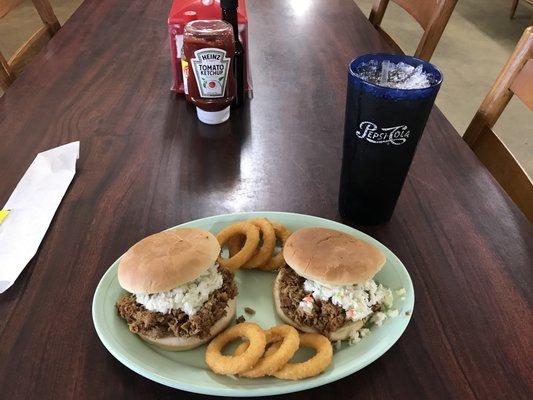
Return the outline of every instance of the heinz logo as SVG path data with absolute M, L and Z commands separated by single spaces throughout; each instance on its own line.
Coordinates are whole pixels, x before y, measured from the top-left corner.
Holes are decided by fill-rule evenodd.
M 393 126 L 395 127 L 380 128 L 374 123 L 367 121 L 362 121 L 359 126 L 359 130 L 356 130 L 356 136 L 362 139 L 366 139 L 368 142 L 380 144 L 385 143 L 387 144 L 400 145 L 406 142 L 410 134 L 409 128 L 405 125 Z
M 213 60 L 220 60 L 221 58 L 221 54 L 217 54 L 209 53 L 208 54 L 204 54 L 200 55 L 200 57 L 202 61 Z

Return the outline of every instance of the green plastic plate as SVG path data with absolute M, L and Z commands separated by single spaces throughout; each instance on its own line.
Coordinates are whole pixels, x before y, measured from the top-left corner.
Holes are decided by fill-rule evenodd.
M 371 333 L 353 347 L 343 343 L 342 348 L 334 353 L 332 365 L 321 375 L 300 381 L 285 381 L 270 377 L 257 379 L 235 378 L 216 375 L 207 368 L 204 362 L 205 346 L 184 352 L 168 352 L 149 345 L 129 331 L 124 321 L 116 314 L 115 301 L 125 292 L 119 285 L 117 277 L 118 260 L 107 270 L 97 287 L 93 298 L 92 315 L 96 331 L 100 339 L 109 352 L 128 368 L 149 379 L 168 386 L 195 393 L 224 396 L 261 396 L 281 394 L 299 391 L 327 384 L 340 379 L 363 368 L 384 354 L 400 337 L 408 325 L 414 306 L 414 292 L 410 276 L 401 261 L 386 247 L 371 237 L 351 227 L 332 221 L 316 217 L 298 214 L 274 212 L 256 212 L 222 215 L 205 218 L 178 225 L 182 227 L 196 227 L 216 233 L 227 225 L 239 220 L 261 217 L 265 217 L 283 224 L 293 231 L 304 227 L 319 226 L 339 230 L 374 244 L 386 255 L 387 262 L 374 279 L 394 290 L 405 288 L 406 294 L 399 297 L 394 295 L 394 307 L 400 311 L 398 317 L 386 319 L 381 327 L 371 327 Z M 239 270 L 236 278 L 239 290 L 237 301 L 237 316 L 244 315 L 248 321 L 255 322 L 266 328 L 282 323 L 275 313 L 272 296 L 272 286 L 275 274 L 261 271 Z M 253 317 L 244 314 L 243 307 L 249 307 L 257 311 Z

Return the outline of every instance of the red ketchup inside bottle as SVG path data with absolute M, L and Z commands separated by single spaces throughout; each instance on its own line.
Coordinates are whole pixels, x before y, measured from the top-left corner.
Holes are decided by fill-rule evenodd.
M 189 73 L 187 78 L 188 94 L 188 100 L 196 106 L 198 118 L 203 122 L 209 124 L 217 124 L 226 121 L 230 114 L 230 106 L 234 97 L 235 86 L 234 77 L 232 72 L 235 52 L 233 30 L 231 25 L 224 21 L 216 20 L 197 20 L 188 23 L 185 27 L 184 34 L 184 52 L 189 64 Z

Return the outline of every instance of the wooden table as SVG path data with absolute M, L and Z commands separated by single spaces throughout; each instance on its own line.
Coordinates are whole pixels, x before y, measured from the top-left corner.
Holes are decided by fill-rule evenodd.
M 221 127 L 208 127 L 198 122 L 194 110 L 169 92 L 171 74 L 165 22 L 170 1 L 87 0 L 0 101 L 0 202 L 5 202 L 37 152 L 74 140 L 81 140 L 79 170 L 56 215 L 38 253 L 10 290 L 0 296 L 0 397 L 5 399 L 62 398 L 206 398 L 158 385 L 133 373 L 110 355 L 97 338 L 91 319 L 91 300 L 98 281 L 111 263 L 128 247 L 146 235 L 188 220 L 235 211 L 268 210 L 298 212 L 338 220 L 337 200 L 344 115 L 346 71 L 349 60 L 362 53 L 389 49 L 351 0 L 250 0 L 250 36 L 255 98 Z M 531 306 L 532 227 L 486 171 L 438 109 L 433 110 L 392 221 L 383 227 L 363 228 L 394 251 L 409 269 L 416 292 L 416 308 L 411 324 L 399 342 L 379 360 L 351 376 L 321 388 L 285 396 L 293 399 L 418 398 L 525 398 L 532 395 Z

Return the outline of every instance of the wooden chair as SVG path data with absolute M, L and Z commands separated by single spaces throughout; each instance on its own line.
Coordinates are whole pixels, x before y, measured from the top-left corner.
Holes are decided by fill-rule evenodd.
M 515 15 L 519 0 L 512 0 L 512 3 L 510 13 L 510 19 L 513 19 Z M 533 0 L 522 0 L 525 2 L 529 4 L 529 5 L 533 5 Z
M 423 29 L 424 33 L 413 56 L 429 61 L 439 41 L 458 0 L 392 0 L 396 3 L 412 16 L 420 25 Z M 374 26 L 384 37 L 388 41 L 390 45 L 400 53 L 403 53 L 401 49 L 391 37 L 380 27 L 384 14 L 389 3 L 389 0 L 374 0 L 373 6 L 369 16 L 369 20 Z
M 529 26 L 524 32 L 513 53 L 484 100 L 466 131 L 463 138 L 503 188 L 533 223 L 533 183 L 506 147 L 491 130 L 514 94 L 533 111 L 533 26 Z
M 38 30 L 18 49 L 12 57 L 8 60 L 0 53 L 0 88 L 5 91 L 14 81 L 23 69 L 47 42 L 60 28 L 59 22 L 48 0 L 32 0 L 33 3 L 43 23 L 43 27 Z M 21 0 L 0 0 L 0 19 L 6 15 L 20 4 Z

